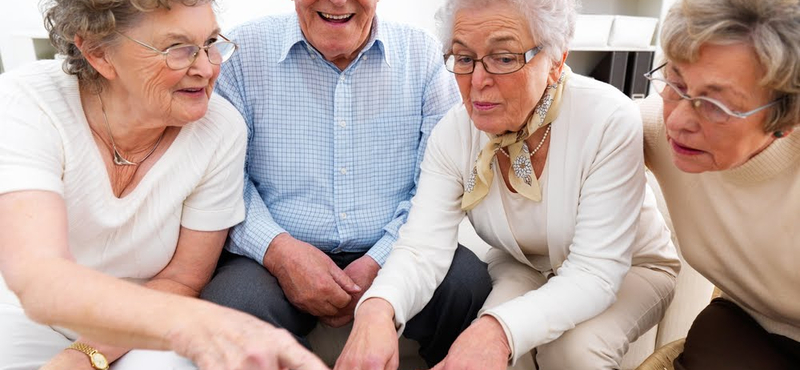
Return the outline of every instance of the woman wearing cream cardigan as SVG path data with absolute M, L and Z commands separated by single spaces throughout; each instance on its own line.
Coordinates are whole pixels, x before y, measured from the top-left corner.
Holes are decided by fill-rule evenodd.
M 493 247 L 487 257 L 494 287 L 478 319 L 453 343 L 447 357 L 433 369 L 503 369 L 535 348 L 539 369 L 617 369 L 629 344 L 659 321 L 670 302 L 679 264 L 668 231 L 645 184 L 640 116 L 634 103 L 611 86 L 571 73 L 564 63 L 575 20 L 574 0 L 543 1 L 450 0 L 440 14 L 443 23 L 446 67 L 456 75 L 464 103 L 448 113 L 433 131 L 421 169 L 420 183 L 408 219 L 388 260 L 357 309 L 353 331 L 335 368 L 383 369 L 397 366 L 397 332 L 424 306 L 448 270 L 457 245 L 458 225 L 467 214 L 477 233 Z

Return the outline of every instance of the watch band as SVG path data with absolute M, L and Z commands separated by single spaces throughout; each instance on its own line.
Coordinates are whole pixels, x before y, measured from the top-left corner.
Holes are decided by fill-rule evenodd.
M 89 360 L 92 367 L 97 370 L 109 370 L 109 363 L 104 355 L 94 348 L 84 343 L 75 342 L 66 348 L 69 349 L 76 350 L 85 354 L 89 357 Z

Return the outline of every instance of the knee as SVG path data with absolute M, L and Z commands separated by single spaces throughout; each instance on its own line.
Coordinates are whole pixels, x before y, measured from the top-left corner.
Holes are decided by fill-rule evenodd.
M 565 333 L 554 341 L 537 347 L 537 361 L 541 370 L 564 369 L 618 369 L 622 358 L 627 348 L 627 338 L 622 346 L 611 344 L 614 340 L 610 340 L 609 334 L 596 330 L 582 330 L 578 327 Z
M 463 246 L 459 246 L 454 256 L 450 269 L 439 287 L 445 294 L 463 303 L 468 303 L 477 304 L 478 308 L 483 305 L 492 288 L 492 282 L 486 264 L 482 261 L 471 251 Z

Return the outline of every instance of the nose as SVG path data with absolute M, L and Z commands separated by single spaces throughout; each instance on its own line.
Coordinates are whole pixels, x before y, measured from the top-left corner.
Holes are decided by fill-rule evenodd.
M 700 127 L 699 122 L 699 116 L 692 103 L 693 102 L 683 99 L 676 101 L 665 100 L 664 101 L 664 117 L 666 129 L 670 132 L 676 133 L 681 131 L 690 133 L 698 131 Z
M 476 61 L 471 77 L 473 87 L 478 87 L 480 88 L 489 85 L 492 81 L 491 73 L 490 75 L 486 70 L 482 62 Z
M 207 50 L 199 50 L 195 60 L 190 67 L 188 73 L 206 78 L 210 78 L 214 73 L 215 68 L 219 68 L 210 62 Z

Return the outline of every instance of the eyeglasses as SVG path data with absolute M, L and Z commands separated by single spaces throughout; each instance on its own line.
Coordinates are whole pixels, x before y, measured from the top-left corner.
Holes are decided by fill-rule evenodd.
M 201 50 L 205 51 L 211 64 L 219 65 L 230 59 L 239 46 L 222 35 L 218 36 L 223 40 L 219 40 L 204 46 L 185 44 L 181 44 L 170 47 L 162 51 L 150 45 L 130 37 L 120 32 L 116 32 L 124 37 L 140 45 L 164 56 L 167 66 L 174 70 L 178 70 L 187 68 L 193 64 Z
M 666 79 L 661 71 L 668 63 L 665 63 L 660 66 L 644 74 L 644 77 L 648 79 L 660 96 L 666 100 L 676 102 L 682 100 L 687 100 L 699 115 L 710 122 L 719 123 L 725 123 L 732 117 L 743 119 L 778 103 L 785 98 L 785 96 L 772 101 L 762 106 L 746 112 L 739 112 L 731 109 L 719 101 L 712 98 L 702 96 L 698 97 L 691 97 L 682 89 Z
M 473 73 L 476 63 L 481 62 L 486 72 L 492 74 L 498 75 L 514 73 L 522 68 L 536 56 L 541 50 L 541 46 L 537 46 L 523 53 L 503 53 L 489 54 L 476 60 L 472 56 L 466 55 L 448 53 L 444 55 L 445 65 L 446 69 L 454 74 L 463 75 Z

